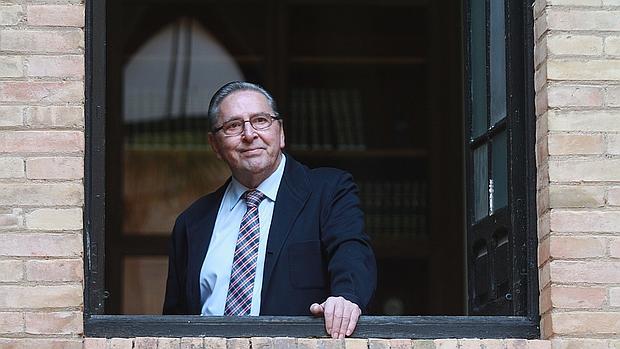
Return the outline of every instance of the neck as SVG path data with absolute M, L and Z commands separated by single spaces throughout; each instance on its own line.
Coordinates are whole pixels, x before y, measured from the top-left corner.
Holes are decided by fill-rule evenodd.
M 250 189 L 256 189 L 261 183 L 275 172 L 280 164 L 282 160 L 282 154 L 281 151 L 275 163 L 272 167 L 260 172 L 253 173 L 253 172 L 247 173 L 249 172 L 239 173 L 233 173 L 234 178 L 240 183 L 246 187 Z

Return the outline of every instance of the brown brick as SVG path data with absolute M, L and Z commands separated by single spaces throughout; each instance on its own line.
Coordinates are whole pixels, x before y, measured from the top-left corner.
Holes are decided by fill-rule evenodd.
M 74 183 L 16 184 L 12 183 L 0 184 L 0 192 L 4 193 L 0 197 L 0 205 L 52 206 L 60 205 L 67 206 L 81 206 L 83 202 L 83 185 Z
M 4 26 L 17 25 L 21 21 L 23 17 L 22 6 L 20 5 L 6 5 L 2 4 L 4 5 L 0 5 L 0 25 Z
M 545 286 L 544 289 L 539 292 L 539 310 L 540 314 L 543 314 L 547 312 L 552 309 L 551 292 L 551 286 Z
M 412 343 L 411 339 L 389 339 L 390 349 L 412 349 Z
M 62 339 L 58 338 L 56 339 L 52 338 L 40 339 L 29 338 L 27 339 L 20 339 L 22 348 L 51 349 L 82 349 L 82 339 Z
M 80 259 L 54 259 L 50 260 L 33 260 L 27 261 L 25 265 L 26 269 L 26 279 L 30 281 L 80 281 L 84 278 L 83 267 L 84 262 Z
M 346 338 L 345 341 L 345 349 L 368 349 L 368 341 L 367 339 L 357 338 Z
M 413 340 L 413 349 L 435 349 L 435 344 L 433 340 Z
M 590 80 L 594 81 L 609 80 L 620 80 L 620 60 L 603 59 L 573 60 L 565 59 L 567 60 L 549 60 L 547 63 L 547 78 L 550 80 Z
M 158 349 L 180 349 L 180 339 L 178 338 L 158 338 Z
M 503 340 L 493 339 L 482 339 L 481 341 L 482 349 L 505 349 L 505 346 Z
M 129 338 L 112 338 L 108 340 L 108 348 L 111 349 L 132 349 L 133 347 L 133 339 Z
M 79 334 L 83 333 L 83 329 L 82 325 L 83 321 L 83 316 L 81 312 L 43 312 L 39 313 L 25 313 L 25 323 L 26 333 L 33 334 Z
M 343 339 L 321 338 L 316 340 L 318 349 L 345 349 L 345 340 Z
M 616 11 L 584 10 L 554 10 L 548 12 L 547 18 L 549 29 L 554 30 L 568 30 L 572 31 L 577 30 L 605 30 L 613 31 L 620 30 L 620 21 L 616 20 L 620 17 L 620 11 Z
M 25 107 L 21 106 L 0 106 L 0 126 L 4 127 L 9 126 L 22 126 L 24 122 L 24 115 Z
M 250 347 L 250 343 L 248 338 L 228 338 L 227 341 L 227 349 L 249 349 Z
M 603 335 L 604 334 L 612 335 L 620 332 L 620 313 L 598 312 L 570 312 L 566 313 L 556 313 L 552 314 L 554 331 L 561 335 L 575 335 L 579 336 L 591 334 Z
M 84 338 L 83 347 L 83 349 L 108 349 L 107 346 L 107 339 L 105 338 Z
M 550 251 L 551 257 L 555 259 L 576 258 L 581 258 L 604 257 L 606 248 L 605 239 L 601 238 L 591 237 L 558 236 L 557 236 L 552 236 L 550 239 Z
M 603 89 L 599 87 L 577 86 L 557 86 L 555 85 L 548 88 L 548 99 L 550 107 L 579 106 L 587 106 L 594 107 L 603 105 Z
M 13 228 L 23 227 L 23 210 L 20 208 L 15 208 L 11 211 L 7 211 L 6 213 L 0 213 L 0 229 Z
M 0 308 L 37 308 L 60 307 L 67 307 L 80 306 L 82 303 L 82 287 L 77 285 L 38 286 L 4 286 L 0 285 Z
M 605 188 L 600 186 L 570 185 L 566 186 L 562 185 L 554 185 L 549 188 L 550 206 L 553 208 L 567 208 L 590 207 L 600 207 L 604 206 Z
M 481 343 L 479 339 L 459 339 L 458 341 L 459 345 L 459 349 L 481 349 Z
M 534 41 L 536 41 L 547 31 L 549 27 L 548 26 L 547 15 L 542 15 L 535 19 L 534 24 Z
M 590 135 L 568 134 L 550 134 L 548 140 L 549 142 L 548 147 L 550 155 L 573 155 L 602 154 L 605 152 L 606 144 L 604 137 L 600 134 Z
M 547 340 L 528 340 L 528 349 L 551 349 L 551 341 Z
M 547 66 L 546 59 L 536 70 L 534 74 L 534 83 L 535 91 L 537 92 L 542 90 L 543 88 L 547 83 Z
M 84 76 L 84 55 L 53 56 L 41 55 L 39 56 L 32 56 L 28 57 L 28 71 L 27 76 L 34 77 L 51 77 L 74 78 L 80 78 Z
M 84 172 L 84 159 L 81 157 L 46 157 L 44 158 L 30 158 L 26 160 L 26 176 L 30 179 L 82 179 Z
M 548 111 L 548 126 L 550 131 L 580 131 L 609 132 L 620 131 L 620 112 L 613 110 L 590 110 L 586 111 Z
M 297 338 L 287 337 L 276 337 L 274 338 L 273 339 L 273 345 L 275 348 L 290 349 L 296 349 L 297 347 Z M 254 349 L 253 347 L 250 348 Z
M 84 148 L 84 134 L 80 131 L 0 131 L 0 152 L 21 152 L 38 153 L 61 152 L 81 152 Z
M 22 313 L 14 312 L 0 312 L 0 334 L 7 334 L 23 332 L 24 330 L 24 321 Z M 2 348 L 2 342 L 0 342 L 0 348 Z
M 553 210 L 551 213 L 551 230 L 555 232 L 614 232 L 618 231 L 618 225 L 620 222 L 620 211 L 580 211 L 558 210 Z
M 31 126 L 38 127 L 62 127 L 83 128 L 84 124 L 84 111 L 82 107 L 72 106 L 47 106 L 45 107 L 30 107 L 27 112 L 26 119 L 26 123 Z
M 556 349 L 609 349 L 608 342 L 607 340 L 597 339 L 570 338 L 568 339 L 554 338 L 551 344 L 551 348 Z
M 216 337 L 205 337 L 204 340 L 204 345 L 205 349 L 226 349 L 226 338 Z
M 591 35 L 559 34 L 561 35 L 551 35 L 547 37 L 547 40 L 549 53 L 556 55 L 584 55 L 588 56 L 595 55 L 601 55 L 603 51 L 603 39 L 597 36 Z
M 389 341 L 390 340 L 386 339 L 369 338 L 368 341 L 368 348 L 371 349 L 389 349 Z
M 528 344 L 526 339 L 506 339 L 504 340 L 506 347 L 506 349 L 527 349 Z
M 72 29 L 70 30 L 0 30 L 0 51 L 9 51 L 35 53 L 82 53 L 84 46 L 84 32 L 80 29 Z
M 551 300 L 554 307 L 559 308 L 601 308 L 605 302 L 606 298 L 606 289 L 601 287 L 569 287 L 555 286 L 551 288 Z
M 550 239 L 546 238 L 539 243 L 538 248 L 538 265 L 539 267 L 549 260 L 550 256 Z
M 81 234 L 61 234 L 39 233 L 23 234 L 19 232 L 14 234 L 0 234 L 0 256 L 35 256 L 48 257 L 81 256 L 83 243 Z
M 2 157 L 0 160 L 0 178 L 24 178 L 24 162 L 22 158 L 12 157 Z
M 273 345 L 273 339 L 268 337 L 252 337 L 251 339 L 250 337 L 251 347 L 253 349 L 270 349 L 275 348 Z
M 558 283 L 592 283 L 597 284 L 620 283 L 620 262 L 598 261 L 551 261 L 550 266 L 551 280 Z
M 458 347 L 458 341 L 455 339 L 436 339 L 434 340 L 435 344 L 435 348 L 438 349 L 457 349 Z
M 62 209 L 48 208 L 34 210 L 30 213 L 26 214 L 26 225 L 28 229 L 43 230 L 51 230 L 55 231 L 66 230 L 77 230 L 82 229 L 82 212 L 81 208 Z
M 19 281 L 23 279 L 23 262 L 20 260 L 0 260 L 0 282 L 14 282 Z
M 606 159 L 584 160 L 564 160 L 554 159 L 549 161 L 549 173 L 551 181 L 565 182 L 576 181 L 592 182 L 599 181 L 620 181 L 620 159 Z
M 150 349 L 157 348 L 157 337 L 136 337 L 134 340 L 134 349 Z
M 84 98 L 84 86 L 82 81 L 58 81 L 54 82 L 46 81 L 8 81 L 6 82 L 0 82 L 0 102 L 15 102 L 28 103 L 32 102 L 43 103 L 68 103 L 83 102 Z
M 46 26 L 59 26 L 80 27 L 84 27 L 84 7 L 79 5 L 49 5 L 28 5 L 27 10 L 27 19 L 28 25 L 37 26 L 37 25 Z
M 24 63 L 23 57 L 19 56 L 0 56 L 0 77 L 8 78 L 13 77 L 20 77 L 24 76 L 24 71 L 23 67 Z M 0 10 L 1 12 L 1 5 Z
M 203 343 L 203 338 L 189 337 L 185 337 L 180 339 L 180 348 L 183 349 L 202 349 L 204 348 Z
M 318 344 L 317 339 L 311 338 L 298 338 L 297 345 L 298 343 L 298 349 L 317 349 L 319 348 Z

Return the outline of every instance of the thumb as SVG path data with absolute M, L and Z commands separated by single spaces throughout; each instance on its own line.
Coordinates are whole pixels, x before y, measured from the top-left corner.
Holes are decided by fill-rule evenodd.
M 310 307 L 310 311 L 313 315 L 318 316 L 322 315 L 324 312 L 324 302 L 323 304 L 313 303 Z

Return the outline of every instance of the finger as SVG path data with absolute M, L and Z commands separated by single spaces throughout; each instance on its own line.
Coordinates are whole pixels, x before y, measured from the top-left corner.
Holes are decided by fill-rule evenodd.
M 324 312 L 324 310 L 323 305 L 317 303 L 313 303 L 310 307 L 310 311 L 313 315 L 318 316 L 322 315 Z
M 344 314 L 344 299 L 340 298 L 339 297 L 335 303 L 334 317 L 334 321 L 332 325 L 332 338 L 339 338 L 341 326 Z
M 326 332 L 330 335 L 332 335 L 332 326 L 334 318 L 334 303 L 329 297 L 328 299 L 324 304 L 324 312 L 325 324 Z
M 354 332 L 355 328 L 360 316 L 361 312 L 361 311 L 358 307 L 353 313 L 350 320 L 346 331 L 346 335 L 349 336 Z
M 338 330 L 339 335 L 338 337 L 339 339 L 344 338 L 347 333 L 348 327 L 352 317 L 353 317 L 355 313 L 355 309 L 352 304 L 348 304 L 348 301 L 346 305 L 344 308 L 342 321 L 339 329 Z

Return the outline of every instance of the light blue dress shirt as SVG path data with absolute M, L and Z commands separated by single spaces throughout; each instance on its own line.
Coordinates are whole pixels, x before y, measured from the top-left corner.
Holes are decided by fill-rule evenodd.
M 200 278 L 200 288 L 202 309 L 200 315 L 223 315 L 227 296 L 235 248 L 241 221 L 247 209 L 245 202 L 241 197 L 243 193 L 249 189 L 242 185 L 233 177 L 224 194 L 221 202 L 207 253 L 201 269 Z M 257 316 L 260 312 L 262 284 L 267 242 L 276 198 L 284 170 L 286 158 L 283 154 L 280 163 L 276 170 L 256 188 L 267 196 L 259 206 L 260 236 L 256 271 L 250 315 Z

